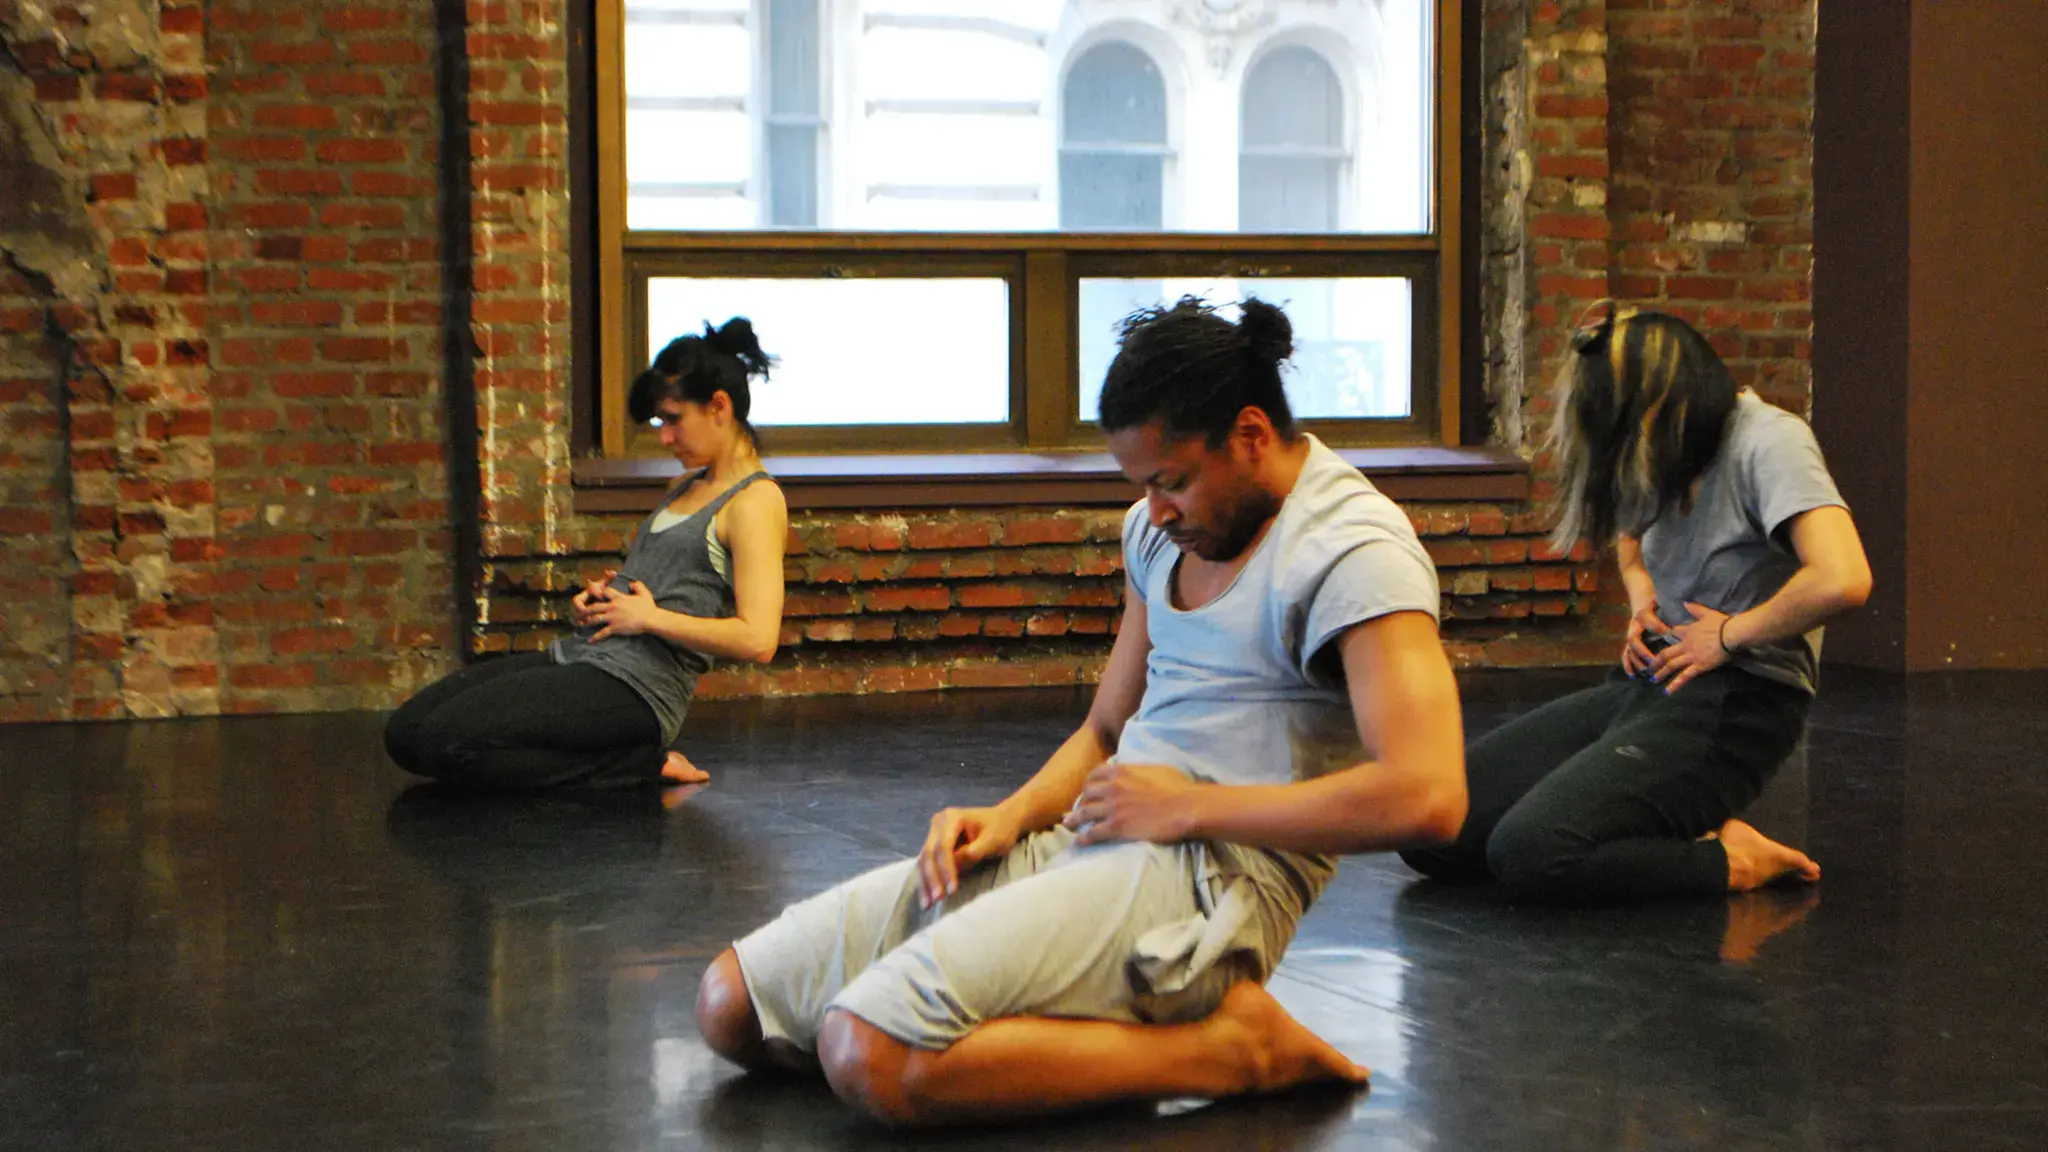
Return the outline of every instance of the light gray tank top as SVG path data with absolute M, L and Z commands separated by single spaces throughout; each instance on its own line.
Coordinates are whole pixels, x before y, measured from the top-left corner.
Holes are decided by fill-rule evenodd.
M 731 617 L 735 612 L 732 584 L 714 565 L 710 552 L 710 525 L 720 510 L 740 491 L 769 475 L 761 471 L 744 478 L 700 509 L 661 531 L 653 530 L 659 513 L 704 473 L 689 473 L 665 495 L 658 509 L 641 524 L 611 587 L 626 592 L 634 580 L 644 583 L 660 607 L 684 615 L 703 618 Z M 673 645 L 655 635 L 613 636 L 593 645 L 587 638 L 598 629 L 586 628 L 557 641 L 551 650 L 557 663 L 587 662 L 628 683 L 649 705 L 659 721 L 664 742 L 671 744 L 679 733 L 697 678 L 713 664 L 709 655 Z

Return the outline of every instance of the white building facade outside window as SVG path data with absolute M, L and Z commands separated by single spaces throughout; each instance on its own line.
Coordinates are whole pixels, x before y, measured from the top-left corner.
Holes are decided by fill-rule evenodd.
M 1413 236 L 1433 231 L 1436 16 L 1429 0 L 623 0 L 625 230 L 632 234 L 773 231 L 876 234 L 1185 233 L 1200 235 Z M 908 303 L 931 310 L 918 323 L 991 340 L 1008 333 L 1015 300 L 987 285 L 955 292 L 940 278 L 881 289 L 847 280 L 822 292 L 814 280 L 777 284 L 735 268 L 733 281 L 655 275 L 646 286 L 638 358 L 743 300 L 782 368 L 761 397 L 763 423 L 935 423 L 993 423 L 1012 418 L 1008 355 L 965 356 L 962 370 L 849 385 L 833 342 L 883 323 Z M 1223 304 L 1251 292 L 1287 307 L 1300 348 L 1289 389 L 1303 417 L 1336 419 L 1403 417 L 1412 411 L 1416 289 L 1403 277 L 1137 276 L 1085 277 L 1075 282 L 1076 421 L 1089 420 L 1122 316 L 1193 292 Z

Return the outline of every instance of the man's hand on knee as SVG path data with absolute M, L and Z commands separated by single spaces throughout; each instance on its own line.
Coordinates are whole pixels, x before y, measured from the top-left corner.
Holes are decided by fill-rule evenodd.
M 984 808 L 946 808 L 933 817 L 926 841 L 919 854 L 917 864 L 921 906 L 928 909 L 956 892 L 960 874 L 989 859 L 1008 854 L 1022 834 L 1021 826 L 1001 807 Z

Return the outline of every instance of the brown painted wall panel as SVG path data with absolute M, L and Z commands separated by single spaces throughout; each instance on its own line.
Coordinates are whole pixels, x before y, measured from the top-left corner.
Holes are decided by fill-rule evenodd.
M 2048 558 L 2048 407 L 2041 377 L 2048 364 L 2048 107 L 2040 98 L 2040 75 L 2048 50 L 2048 5 L 2034 0 L 1915 0 L 1912 26 L 1911 307 L 1908 576 L 1914 593 L 1906 636 L 1911 667 L 2039 667 L 2048 662 L 2048 611 L 2039 586 Z

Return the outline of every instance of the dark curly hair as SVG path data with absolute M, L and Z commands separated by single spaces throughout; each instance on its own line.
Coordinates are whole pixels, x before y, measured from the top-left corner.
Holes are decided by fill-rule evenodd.
M 1159 419 L 1168 433 L 1184 436 L 1200 433 L 1211 448 L 1222 446 L 1244 407 L 1259 407 L 1286 440 L 1297 436 L 1293 416 L 1281 380 L 1280 367 L 1293 352 L 1292 327 L 1281 308 L 1251 297 L 1241 303 L 1241 320 L 1234 324 L 1201 299 L 1187 295 L 1168 308 L 1152 308 L 1134 314 L 1123 321 L 1119 352 L 1108 370 L 1099 403 L 1099 425 L 1109 434 Z

